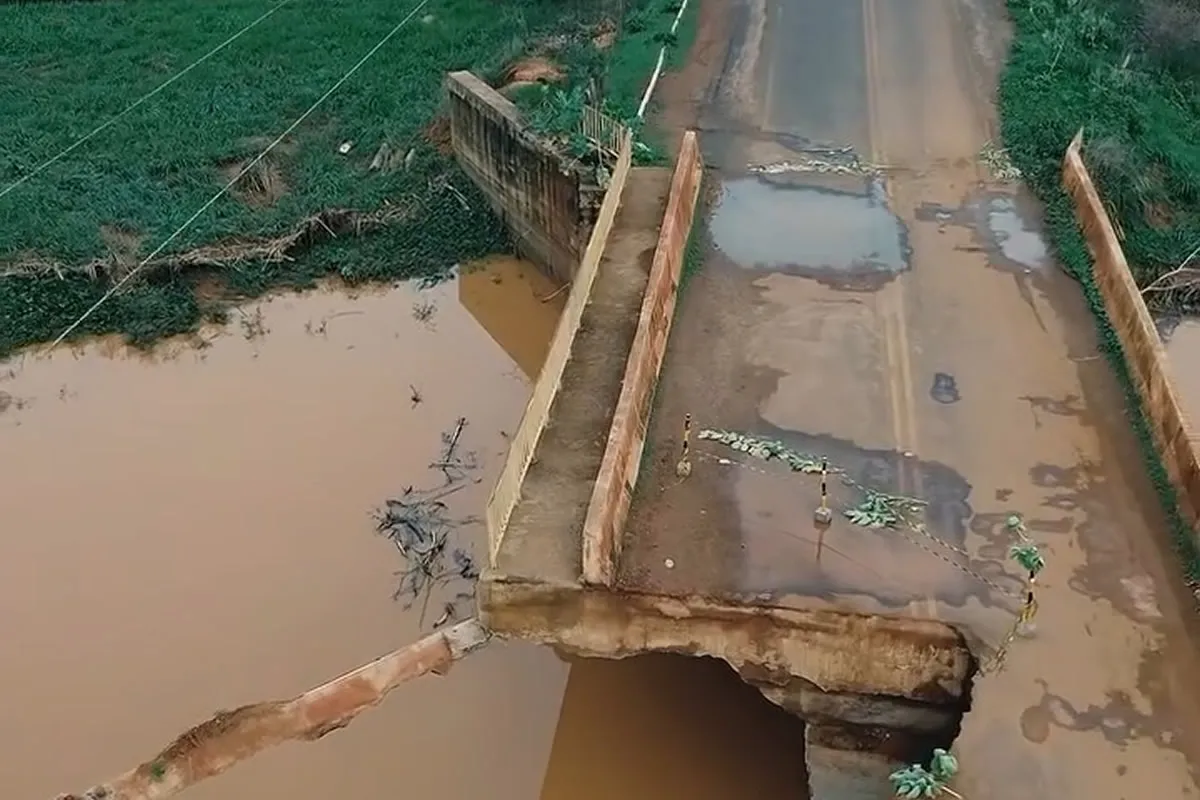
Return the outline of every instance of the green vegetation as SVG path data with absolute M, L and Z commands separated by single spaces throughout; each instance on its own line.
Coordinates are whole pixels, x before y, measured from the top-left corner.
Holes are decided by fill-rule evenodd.
M 1000 89 L 1003 138 L 1013 160 L 1045 206 L 1048 234 L 1067 270 L 1080 281 L 1098 322 L 1102 346 L 1124 386 L 1147 466 L 1171 522 L 1174 543 L 1193 587 L 1200 583 L 1200 560 L 1191 532 L 1179 514 L 1175 495 L 1155 448 L 1116 336 L 1110 326 L 1090 268 L 1090 260 L 1060 179 L 1062 154 L 1077 129 L 1085 129 L 1084 155 L 1112 215 L 1125 236 L 1124 247 L 1130 264 L 1142 286 L 1182 264 L 1200 243 L 1200 137 L 1195 136 L 1200 117 L 1200 4 L 1195 0 L 1007 0 L 1016 35 Z
M 944 749 L 935 748 L 929 770 L 917 763 L 896 771 L 890 775 L 894 796 L 906 800 L 915 800 L 919 798 L 935 798 L 944 794 L 956 798 L 962 798 L 958 793 L 948 788 L 947 784 L 959 770 L 956 758 Z
M 1061 155 L 1072 136 L 1083 127 L 1088 166 L 1125 237 L 1123 247 L 1141 285 L 1180 265 L 1200 241 L 1200 138 L 1194 134 L 1200 115 L 1200 57 L 1190 63 L 1179 55 L 1181 46 L 1166 38 L 1153 21 L 1166 7 L 1191 8 L 1191 34 L 1200 45 L 1200 4 L 1195 0 L 1008 0 L 1017 33 L 1000 93 L 1004 140 L 1016 162 L 1037 191 L 1051 200 L 1052 224 L 1066 228 L 1074 224 L 1060 194 Z
M 512 0 L 434 0 L 281 145 L 182 234 L 146 270 L 79 327 L 78 336 L 119 331 L 140 344 L 193 328 L 204 316 L 219 314 L 220 303 L 198 299 L 195 284 L 218 285 L 222 300 L 255 295 L 277 286 L 307 286 L 326 274 L 352 282 L 445 277 L 456 263 L 508 248 L 507 234 L 445 150 L 444 134 L 435 127 L 445 71 L 466 68 L 491 79 L 524 54 L 541 51 L 563 68 L 572 84 L 597 71 L 610 76 L 612 102 L 626 106 L 639 80 L 633 73 L 650 42 L 634 36 L 597 46 L 602 31 L 615 29 L 612 13 L 663 15 L 652 0 Z M 0 201 L 0 357 L 59 335 L 129 267 L 146 257 L 329 88 L 411 9 L 386 0 L 296 0 L 220 53 Z M 263 13 L 260 0 L 103 2 L 10 4 L 0 8 L 0 186 L 10 184 Z M 245 246 L 247 238 L 280 240 L 297 230 L 303 234 L 286 242 L 287 259 L 269 259 Z M 332 236 L 323 214 L 340 208 L 354 212 Z M 359 237 L 356 222 L 386 213 L 387 219 Z M 219 244 L 200 265 L 179 255 Z
M 656 66 L 660 48 L 668 48 L 664 69 L 680 66 L 695 38 L 697 15 L 693 8 L 700 0 L 691 0 L 673 34 L 671 29 L 681 8 L 681 0 L 643 0 L 627 10 L 614 46 L 600 58 L 595 51 L 574 54 L 574 67 L 563 84 L 535 86 L 516 94 L 513 101 L 526 112 L 535 128 L 545 135 L 563 140 L 570 151 L 580 157 L 588 151 L 588 144 L 575 134 L 592 86 L 599 87 L 603 98 L 600 110 L 630 128 L 639 144 L 633 153 L 637 164 L 665 162 L 665 150 L 637 116 L 638 107 Z
M 1045 568 L 1045 561 L 1036 545 L 1029 543 L 1024 543 L 1011 546 L 1009 556 L 1027 573 L 1031 581 Z

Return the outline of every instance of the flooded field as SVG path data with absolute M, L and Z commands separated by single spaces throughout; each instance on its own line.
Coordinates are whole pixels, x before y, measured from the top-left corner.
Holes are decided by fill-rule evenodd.
M 429 466 L 446 450 L 441 436 L 465 419 L 457 451 L 468 465 L 464 488 L 447 501 L 456 519 L 479 515 L 525 401 L 565 296 L 522 264 L 500 260 L 435 289 L 284 295 L 242 308 L 225 329 L 202 331 L 197 341 L 168 342 L 148 356 L 105 342 L 0 366 L 0 627 L 4 728 L 0 780 L 15 797 L 37 798 L 82 788 L 132 766 L 217 709 L 294 694 L 418 637 L 442 611 L 442 596 L 426 604 L 393 597 L 404 564 L 392 543 L 376 533 L 372 513 L 407 489 L 437 486 L 445 475 Z M 395 691 L 383 706 L 317 744 L 284 746 L 190 791 L 187 797 L 229 800 L 276 795 L 306 800 L 342 795 L 366 800 L 396 796 L 528 798 L 799 797 L 804 783 L 799 726 L 714 662 L 662 657 L 569 666 L 547 649 L 496 643 L 443 678 L 424 679 Z M 482 525 L 463 525 L 459 545 L 481 553 Z

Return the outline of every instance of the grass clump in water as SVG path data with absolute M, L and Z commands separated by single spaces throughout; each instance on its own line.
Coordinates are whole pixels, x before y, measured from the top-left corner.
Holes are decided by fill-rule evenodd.
M 1070 201 L 1061 184 L 1061 163 L 1067 143 L 1082 126 L 1085 136 L 1084 156 L 1115 224 L 1124 235 L 1123 246 L 1134 276 L 1142 287 L 1181 264 L 1200 242 L 1200 138 L 1194 134 L 1200 121 L 1200 4 L 1197 0 L 1007 0 L 1016 31 L 1009 62 L 999 87 L 1003 138 L 1013 160 L 1044 205 L 1048 234 L 1065 268 L 1079 280 L 1098 322 L 1101 345 L 1122 383 L 1148 470 L 1170 521 L 1173 541 L 1192 587 L 1200 583 L 1200 557 L 1192 532 L 1180 515 L 1174 490 L 1165 472 L 1091 270 L 1091 262 Z M 1191 26 L 1164 24 L 1164 19 L 1191 19 Z
M 510 248 L 506 234 L 430 126 L 440 112 L 444 72 L 461 69 L 492 76 L 523 53 L 550 47 L 572 80 L 634 46 L 620 40 L 601 51 L 595 37 L 624 3 L 577 0 L 433 0 L 289 137 L 169 246 L 155 262 L 79 327 L 76 336 L 117 332 L 140 344 L 192 329 L 209 310 L 195 295 L 195 281 L 214 277 L 237 298 L 281 286 L 306 286 L 329 274 L 353 283 L 446 275 L 456 263 Z M 0 200 L 0 359 L 29 344 L 52 340 L 92 305 L 119 276 L 149 254 L 327 90 L 411 9 L 385 0 L 330 0 L 315 8 L 303 1 L 287 6 L 137 109 Z M 229 0 L 218 5 L 171 0 L 150 3 L 93 2 L 0 5 L 0 189 L 12 183 L 259 16 L 264 6 L 255 0 Z M 336 209 L 372 215 L 390 204 L 406 211 L 368 236 L 302 236 L 284 258 L 240 257 L 238 247 L 248 242 L 284 238 L 302 222 Z M 180 258 L 198 252 L 215 258 Z

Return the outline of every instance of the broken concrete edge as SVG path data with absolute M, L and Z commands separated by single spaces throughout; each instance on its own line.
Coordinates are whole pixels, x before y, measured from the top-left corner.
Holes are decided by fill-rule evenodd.
M 479 583 L 480 619 L 496 635 L 550 645 L 567 654 L 603 658 L 622 658 L 648 652 L 669 652 L 723 659 L 769 699 L 798 716 L 889 728 L 956 733 L 959 720 L 968 706 L 978 662 L 961 632 L 947 623 L 911 618 L 872 616 L 829 609 L 804 609 L 738 605 L 697 596 L 679 597 L 614 591 L 601 587 L 521 581 L 488 570 Z
M 485 515 L 489 545 L 489 562 L 494 568 L 503 536 L 520 495 L 523 482 L 561 386 L 563 375 L 586 308 L 630 172 L 632 153 L 632 137 L 626 133 L 599 215 L 558 323 L 548 352 L 517 430 L 513 436 L 500 474 L 487 502 Z
M 1200 455 L 1192 426 L 1183 407 L 1166 351 L 1153 319 L 1129 267 L 1117 234 L 1081 155 L 1082 129 L 1070 143 L 1063 160 L 1063 184 L 1074 204 L 1076 220 L 1086 241 L 1093 265 L 1093 272 L 1108 318 L 1117 337 L 1129 375 L 1139 398 L 1160 460 L 1172 488 L 1184 522 L 1191 530 L 1191 546 L 1186 569 L 1195 569 L 1199 560 L 1200 538 L 1197 528 L 1200 517 Z
M 687 243 L 692 229 L 703 168 L 695 131 L 685 132 L 676 165 L 634 337 L 605 448 L 585 518 L 582 535 L 582 575 L 585 583 L 609 586 L 615 581 L 623 534 L 641 462 L 655 390 L 660 375 L 673 319 Z

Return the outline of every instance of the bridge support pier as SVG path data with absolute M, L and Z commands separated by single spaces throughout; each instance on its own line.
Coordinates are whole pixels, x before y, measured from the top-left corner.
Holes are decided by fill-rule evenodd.
M 880 737 L 864 736 L 838 724 L 807 724 L 805 732 L 805 754 L 811 800 L 891 800 L 892 794 L 889 775 L 902 765 L 875 740 Z

